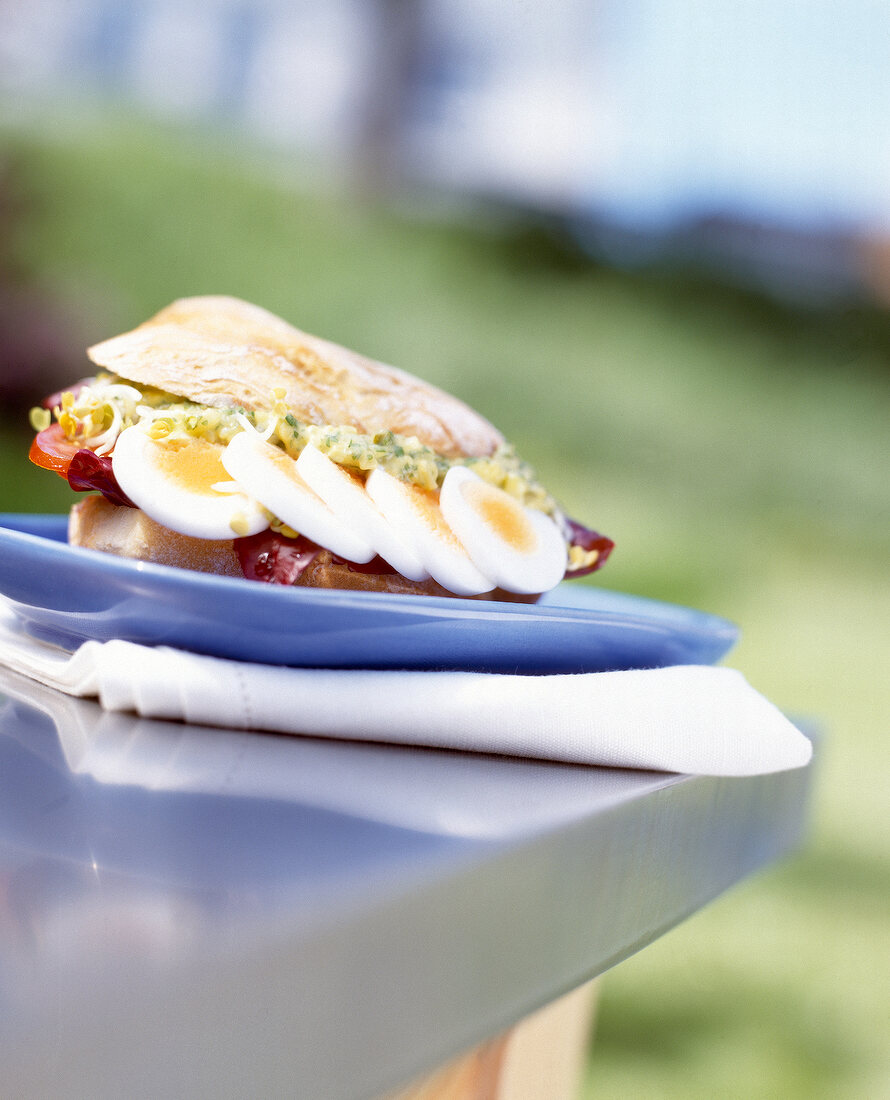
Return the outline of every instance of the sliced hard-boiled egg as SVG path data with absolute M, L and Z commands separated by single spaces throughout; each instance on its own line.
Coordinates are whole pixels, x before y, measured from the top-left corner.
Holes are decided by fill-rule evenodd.
M 387 520 L 368 494 L 362 482 L 329 458 L 310 443 L 304 448 L 296 462 L 297 470 L 313 491 L 339 516 L 347 521 L 356 534 L 367 541 L 385 561 L 403 576 L 414 581 L 422 581 L 430 576 L 418 557 Z
M 528 594 L 548 591 L 557 585 L 564 575 L 567 563 L 567 545 L 556 524 L 541 511 L 527 508 L 505 491 L 486 482 L 467 467 L 454 466 L 445 475 L 440 495 L 440 507 L 445 520 L 463 545 L 474 564 L 500 587 L 512 592 Z
M 221 461 L 222 447 L 199 438 L 181 437 L 154 440 L 137 425 L 123 430 L 116 440 L 112 457 L 114 474 L 122 490 L 143 512 L 160 524 L 181 534 L 204 539 L 225 539 L 258 533 L 268 527 L 269 519 L 263 510 L 243 493 L 224 490 L 221 484 L 229 480 Z
M 445 588 L 458 595 L 475 595 L 485 593 L 497 586 L 492 579 L 478 569 L 444 519 L 439 507 L 437 494 L 401 481 L 377 467 L 370 475 L 366 484 L 366 491 L 385 517 L 405 538 L 431 577 Z
M 233 437 L 223 453 L 222 461 L 226 470 L 250 496 L 256 499 L 286 524 L 339 557 L 358 563 L 369 562 L 375 555 L 375 550 L 369 542 L 354 531 L 348 519 L 333 511 L 303 479 L 293 458 L 252 430 L 244 430 Z

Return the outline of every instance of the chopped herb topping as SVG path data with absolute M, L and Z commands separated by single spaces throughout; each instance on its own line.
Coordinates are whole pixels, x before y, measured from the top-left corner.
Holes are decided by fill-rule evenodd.
M 224 445 L 248 423 L 295 458 L 310 442 L 340 466 L 364 474 L 378 467 L 400 479 L 430 490 L 437 490 L 451 465 L 468 465 L 487 482 L 502 488 L 524 504 L 551 514 L 559 512 L 554 501 L 539 484 L 533 470 L 516 455 L 511 445 L 503 444 L 491 456 L 448 459 L 423 444 L 416 437 L 399 435 L 389 430 L 366 435 L 347 425 L 321 425 L 302 422 L 283 406 L 283 392 L 274 390 L 271 410 L 247 410 L 241 407 L 211 408 L 152 388 L 139 389 L 119 377 L 102 374 L 75 394 L 65 391 L 53 413 L 69 438 L 101 454 L 110 451 L 120 431 L 140 421 L 151 437 L 160 440 L 189 436 Z M 31 416 L 35 427 L 47 417 Z

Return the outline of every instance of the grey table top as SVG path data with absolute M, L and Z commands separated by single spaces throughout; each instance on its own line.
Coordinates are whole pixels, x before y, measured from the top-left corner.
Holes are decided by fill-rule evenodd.
M 0 671 L 0 1055 L 4 1097 L 292 1096 L 333 1100 L 372 1097 L 449 1058 L 638 950 L 744 876 L 795 847 L 805 826 L 809 770 L 743 779 L 719 779 L 592 768 L 398 747 L 237 733 L 115 716 Z

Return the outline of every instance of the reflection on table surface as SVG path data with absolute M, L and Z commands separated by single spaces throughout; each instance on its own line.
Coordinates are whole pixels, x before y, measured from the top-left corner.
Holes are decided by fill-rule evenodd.
M 91 942 L 105 951 L 116 939 L 175 954 L 176 940 L 198 936 L 208 921 L 272 910 L 285 899 L 308 917 L 336 896 L 343 905 L 356 891 L 366 896 L 382 879 L 413 876 L 488 847 L 546 830 L 635 794 L 675 781 L 669 776 L 394 746 L 279 736 L 189 726 L 103 711 L 95 702 L 73 699 L 0 670 L 0 841 L 0 868 L 14 940 L 60 957 L 83 956 Z

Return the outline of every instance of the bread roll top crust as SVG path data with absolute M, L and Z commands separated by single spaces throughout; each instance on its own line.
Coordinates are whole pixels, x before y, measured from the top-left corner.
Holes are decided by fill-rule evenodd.
M 286 407 L 300 420 L 315 424 L 349 425 L 366 434 L 388 431 L 416 438 L 445 457 L 489 456 L 504 440 L 489 422 L 456 398 L 414 376 L 297 329 L 266 310 L 232 297 L 207 296 L 177 300 L 137 328 L 87 349 L 90 359 L 97 365 L 135 383 L 154 387 L 208 406 L 242 406 L 248 409 L 269 408 L 274 390 L 283 390 Z

